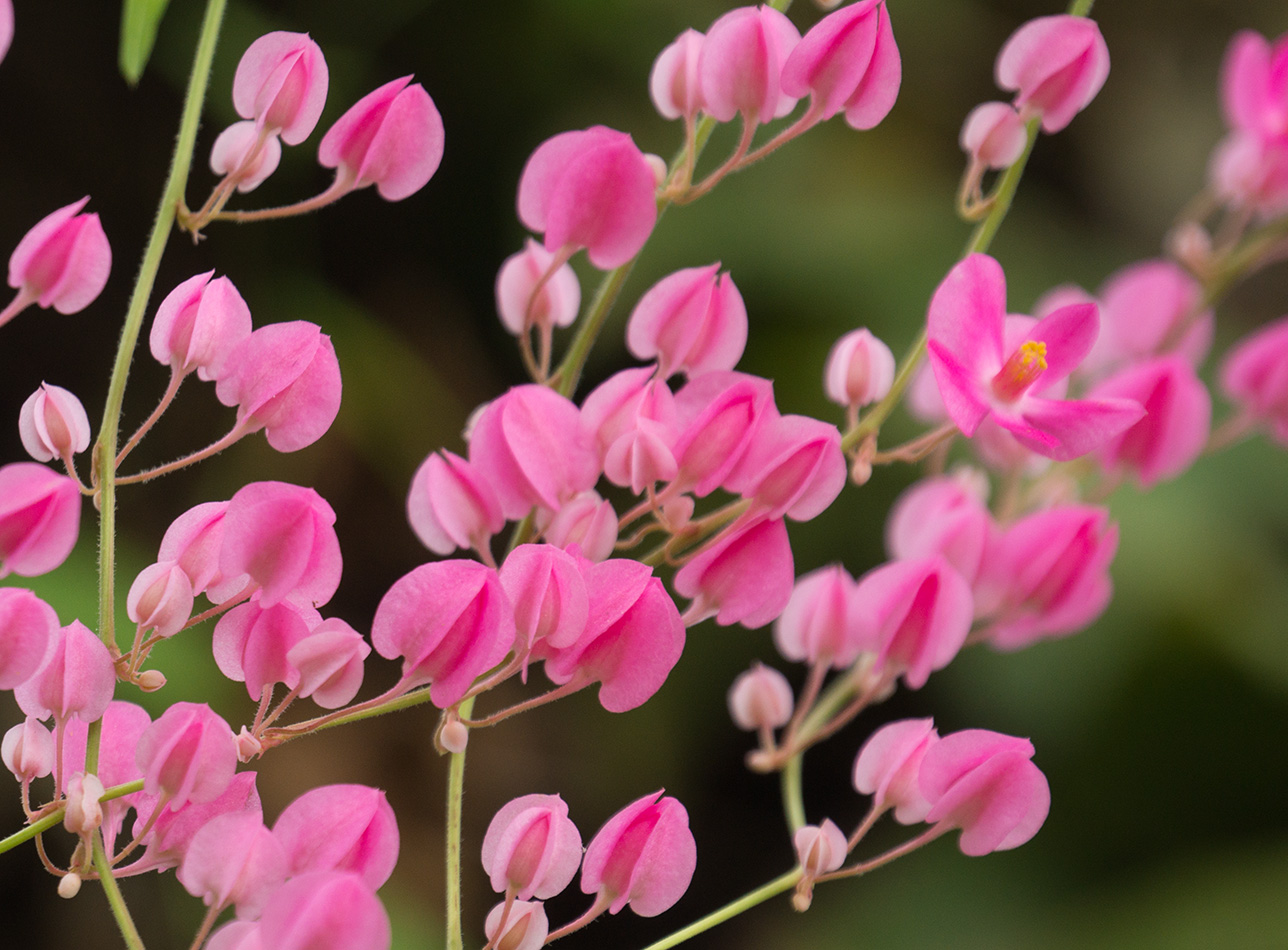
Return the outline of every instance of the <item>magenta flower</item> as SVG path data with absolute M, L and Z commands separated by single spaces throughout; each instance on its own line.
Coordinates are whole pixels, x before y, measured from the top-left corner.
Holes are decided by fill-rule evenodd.
M 78 485 L 73 479 L 33 462 L 19 462 L 0 467 L 0 579 L 12 573 L 30 577 L 48 573 L 63 563 L 74 548 L 79 532 L 81 497 Z
M 259 923 L 262 946 L 274 950 L 390 950 L 391 932 L 388 915 L 380 901 L 357 874 L 340 871 L 313 871 L 294 877 L 270 896 Z
M 1288 444 L 1288 315 L 1273 321 L 1248 335 L 1231 347 L 1221 366 L 1220 377 L 1222 389 L 1251 418 L 1269 425 L 1273 437 L 1281 443 Z
M 298 672 L 299 678 L 296 688 L 300 697 L 310 698 L 324 709 L 337 709 L 349 703 L 360 689 L 364 674 L 364 662 L 372 649 L 360 634 L 341 618 L 328 618 L 310 629 L 305 637 L 297 641 L 287 650 L 286 664 Z
M 232 96 L 235 109 L 242 118 L 255 121 L 257 130 L 264 130 L 268 135 L 279 134 L 287 144 L 297 144 L 305 140 L 315 127 L 324 106 L 328 87 L 328 70 L 320 47 L 305 34 L 277 31 L 259 37 L 249 46 L 239 62 L 234 78 Z
M 949 734 L 931 745 L 924 755 L 918 774 L 919 789 L 932 806 L 924 821 L 946 827 L 962 828 L 958 846 L 967 856 L 980 856 L 995 851 L 1015 848 L 1031 839 L 1045 821 L 1050 806 L 1050 789 L 1044 774 L 1032 763 L 1033 747 L 1029 741 L 977 728 Z
M 691 624 L 714 615 L 717 623 L 723 627 L 737 622 L 752 630 L 768 623 L 783 613 L 792 593 L 794 566 L 788 535 L 783 520 L 760 519 L 720 538 L 693 558 L 676 573 L 673 584 L 677 593 L 693 601 L 686 611 L 686 620 Z
M 552 544 L 523 544 L 514 548 L 501 566 L 499 573 L 501 583 L 514 608 L 521 653 L 541 640 L 550 648 L 559 649 L 572 645 L 584 632 L 589 615 L 589 600 L 585 580 L 575 558 Z
M 581 409 L 582 426 L 592 437 L 606 477 L 615 484 L 631 488 L 632 492 L 640 494 L 659 481 L 669 481 L 677 476 L 678 468 L 673 449 L 677 436 L 675 402 L 666 382 L 655 374 L 653 365 L 624 370 L 611 377 L 586 396 Z
M 605 271 L 626 263 L 644 247 L 657 219 L 655 171 L 629 135 L 597 125 L 589 129 L 561 133 L 541 144 L 527 160 L 518 189 L 518 216 L 526 227 L 543 234 L 547 251 L 586 249 L 592 265 Z
M 106 283 L 111 265 L 111 250 L 97 214 L 81 214 L 81 210 L 89 200 L 88 196 L 50 213 L 29 230 L 14 250 L 9 261 L 8 284 L 19 291 L 12 302 L 0 312 L 1 327 L 32 302 L 45 309 L 52 307 L 62 314 L 75 313 L 89 305 L 99 295 Z
M 143 732 L 136 749 L 136 762 L 144 777 L 144 792 L 149 795 L 160 795 L 171 811 L 191 802 L 204 803 L 217 799 L 232 782 L 237 762 L 234 734 L 228 724 L 205 704 L 179 702 L 171 706 Z
M 406 504 L 408 521 L 414 532 L 424 545 L 436 554 L 448 555 L 458 548 L 484 550 L 492 537 L 505 526 L 505 518 L 495 491 L 477 469 L 468 461 L 445 449 L 428 456 L 413 476 Z
M 538 511 L 538 523 L 545 541 L 562 549 L 571 551 L 575 546 L 580 555 L 596 563 L 612 556 L 618 536 L 618 518 L 610 502 L 604 499 L 593 490 L 587 490 L 572 497 L 546 521 Z
M 235 904 L 237 916 L 243 919 L 257 919 L 270 895 L 285 882 L 288 874 L 287 856 L 277 837 L 265 827 L 260 816 L 252 810 L 223 813 L 211 819 L 193 836 L 177 872 L 177 879 L 192 896 L 201 898 L 207 906 L 222 908 Z
M 809 521 L 828 508 L 840 493 L 847 481 L 848 467 L 841 445 L 841 434 L 835 426 L 806 416 L 770 414 L 757 430 L 742 460 L 723 486 L 753 502 L 749 511 L 771 518 L 787 517 L 797 521 Z
M 222 585 L 223 579 L 219 569 L 219 559 L 223 536 L 223 522 L 229 503 L 225 501 L 199 504 L 178 517 L 169 527 L 162 539 L 157 561 L 173 561 L 178 563 L 190 580 L 194 595 L 204 593 L 213 585 Z M 250 578 L 244 576 L 231 578 L 235 586 L 226 592 L 230 596 L 235 595 Z M 211 593 L 210 599 L 217 603 L 224 599 Z
M 747 337 L 747 312 L 742 298 L 729 273 L 719 274 L 718 262 L 709 266 L 683 269 L 664 277 L 641 296 L 628 321 L 627 344 L 631 353 L 641 360 L 658 359 L 658 375 L 664 379 L 681 371 L 692 377 L 715 370 L 733 370 L 743 353 Z
M 739 465 L 764 421 L 777 415 L 773 400 L 772 382 L 763 378 L 735 372 L 710 372 L 690 381 L 676 395 L 677 425 L 680 433 L 672 449 L 679 467 L 676 482 L 703 498 L 722 485 Z
M 9 690 L 19 686 L 34 674 L 41 665 L 60 626 L 57 615 L 53 608 L 30 591 L 21 588 L 1 587 L 0 592 L 0 689 Z
M 873 649 L 869 627 L 859 615 L 854 598 L 856 582 L 841 564 L 834 564 L 802 576 L 796 582 L 790 598 L 774 626 L 774 644 L 785 658 L 814 665 L 822 663 L 840 670 L 850 666 L 862 651 Z
M 373 892 L 388 880 L 397 862 L 400 838 L 395 815 L 382 790 L 358 784 L 337 784 L 314 788 L 299 796 L 284 809 L 273 826 L 273 835 L 283 844 L 288 860 L 288 873 L 293 876 L 312 871 L 346 871 L 356 873 Z
M 490 822 L 482 844 L 482 865 L 494 890 L 525 901 L 534 896 L 546 900 L 560 893 L 570 884 L 581 862 L 582 854 L 581 834 L 568 816 L 568 807 L 558 795 L 531 794 L 519 797 L 502 806 Z
M 888 7 L 884 0 L 861 0 L 827 15 L 810 29 L 786 58 L 781 77 L 783 91 L 794 96 L 811 95 L 811 109 L 825 120 L 843 110 L 848 125 L 859 130 L 871 129 L 884 119 L 894 105 L 901 81 L 901 61 L 890 23 Z
M 424 564 L 396 581 L 378 604 L 372 627 L 372 643 L 377 652 L 388 659 L 402 658 L 403 685 L 408 687 L 431 682 L 431 702 L 444 709 L 459 701 L 476 678 L 500 662 L 513 647 L 516 634 L 513 609 L 495 571 L 475 561 L 451 560 Z
M 995 70 L 997 84 L 1002 88 L 1017 91 L 1015 104 L 1025 118 L 1040 114 L 1044 132 L 1051 133 L 1061 130 L 1093 99 L 1105 82 L 1109 71 L 1109 53 L 1097 23 L 1089 18 L 1069 15 L 1053 15 L 1034 19 L 1024 24 L 1007 40 L 999 54 Z
M 181 375 L 196 371 L 202 380 L 209 381 L 220 379 L 231 351 L 253 331 L 250 309 L 228 277 L 212 278 L 212 270 L 183 281 L 170 292 L 158 307 L 149 336 L 150 351 L 156 360 Z
M 698 66 L 705 112 L 723 123 L 740 114 L 748 124 L 766 123 L 791 111 L 801 95 L 789 95 L 781 86 L 783 64 L 800 40 L 799 31 L 783 13 L 769 6 L 741 7 L 727 12 L 712 24 L 702 45 Z
M 103 642 L 79 620 L 60 629 L 40 668 L 15 689 L 15 699 L 24 713 L 42 720 L 52 716 L 58 724 L 64 723 L 74 716 L 86 722 L 92 722 L 102 717 L 111 700 L 116 680 L 112 658 Z
M 928 355 L 949 417 L 967 437 L 973 436 L 983 420 L 990 416 L 1027 448 L 1053 459 L 1070 460 L 1095 449 L 1142 417 L 1140 404 L 1127 399 L 1060 400 L 1032 394 L 1032 390 L 1047 390 L 1063 381 L 1088 353 L 1097 336 L 1098 320 L 1094 304 L 1064 306 L 1035 324 L 1017 347 L 1006 347 L 1003 337 L 1006 319 L 1005 278 L 1000 265 L 988 255 L 972 254 L 956 265 L 936 290 L 928 311 Z
M 919 770 L 926 751 L 940 739 L 931 718 L 903 720 L 887 724 L 873 733 L 860 749 L 853 768 L 853 783 L 857 792 L 873 796 L 873 807 L 881 811 L 893 808 L 896 820 L 903 824 L 911 824 L 925 820 L 931 806 L 923 794 L 918 783 Z
M 56 459 L 67 461 L 75 454 L 84 451 L 89 445 L 91 430 L 87 414 L 79 399 L 67 389 L 43 383 L 24 403 L 19 414 L 19 431 L 24 447 L 33 458 L 42 463 Z
M 432 99 L 420 83 L 410 85 L 411 75 L 388 82 L 360 99 L 329 129 L 319 145 L 319 162 L 325 167 L 337 169 L 337 184 L 356 189 L 374 184 L 382 198 L 389 201 L 402 200 L 420 190 L 437 170 L 443 156 L 445 136 L 441 117 Z
M 322 622 L 315 608 L 288 598 L 266 606 L 261 597 L 254 597 L 249 602 L 237 605 L 220 618 L 212 636 L 212 651 L 220 671 L 232 680 L 245 683 L 250 698 L 259 700 L 267 687 L 279 682 L 292 689 L 299 685 L 300 672 L 288 659 L 288 653 Z
M 689 887 L 696 864 L 696 845 L 688 824 L 688 814 L 680 802 L 659 790 L 632 803 L 608 820 L 588 845 L 582 867 L 581 890 L 608 902 L 608 912 L 615 914 L 628 904 L 636 914 L 646 917 L 656 916 L 671 907 Z

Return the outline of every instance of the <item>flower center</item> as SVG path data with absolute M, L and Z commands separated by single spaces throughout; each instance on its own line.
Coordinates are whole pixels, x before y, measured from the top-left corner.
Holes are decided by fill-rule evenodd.
M 1026 341 L 1009 358 L 991 382 L 993 392 L 999 399 L 1009 402 L 1016 400 L 1028 390 L 1047 368 L 1045 343 L 1038 341 Z

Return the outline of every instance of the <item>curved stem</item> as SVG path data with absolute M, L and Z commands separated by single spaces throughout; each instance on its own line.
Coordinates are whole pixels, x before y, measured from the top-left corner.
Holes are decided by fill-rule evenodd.
M 28 290 L 20 288 L 13 299 L 0 313 L 0 328 L 6 324 L 38 298 Z
M 321 194 L 292 204 L 273 208 L 244 211 L 219 211 L 210 215 L 210 220 L 224 220 L 242 223 L 283 218 L 312 212 L 334 202 L 353 190 L 352 181 L 338 175 L 332 184 Z
M 117 478 L 116 483 L 120 485 L 141 483 L 169 473 L 203 460 L 220 452 L 234 444 L 249 433 L 243 428 L 243 422 L 238 422 L 229 433 L 210 445 L 187 456 L 153 468 L 127 476 Z
M 463 950 L 463 935 L 461 917 L 461 845 L 465 760 L 465 751 L 450 753 L 448 776 L 445 856 L 446 868 L 446 950 Z M 462 719 L 467 718 L 472 711 L 473 699 L 469 697 L 460 704 Z
M 780 773 L 780 790 L 786 819 L 789 829 L 793 834 L 807 823 L 803 801 L 803 792 L 802 773 L 803 757 L 799 754 L 791 757 L 785 764 Z
M 93 863 L 111 910 L 127 946 L 131 950 L 144 950 L 144 944 L 130 915 L 113 874 L 110 863 L 105 852 L 100 831 L 95 829 L 92 836 L 92 845 Z
M 647 946 L 644 950 L 668 950 L 778 895 L 793 889 L 802 877 L 802 870 L 798 867 L 754 890 L 680 930 Z
M 399 684 L 384 694 L 343 710 L 338 710 L 320 717 L 283 727 L 272 727 L 265 730 L 263 740 L 270 745 L 279 745 L 287 741 L 337 726 L 370 718 L 403 709 L 430 702 L 430 692 L 428 688 L 402 693 L 403 687 Z
M 144 436 L 153 426 L 173 401 L 186 375 L 173 368 L 170 382 L 158 405 L 153 412 L 139 427 L 116 456 L 116 464 L 118 468 L 123 461 Z

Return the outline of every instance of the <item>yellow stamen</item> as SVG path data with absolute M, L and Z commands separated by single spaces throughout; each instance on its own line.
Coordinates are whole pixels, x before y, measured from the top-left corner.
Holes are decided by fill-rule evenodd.
M 999 398 L 1006 401 L 1012 401 L 1024 394 L 1047 368 L 1045 343 L 1038 341 L 1026 341 L 1011 355 L 992 381 L 993 392 Z

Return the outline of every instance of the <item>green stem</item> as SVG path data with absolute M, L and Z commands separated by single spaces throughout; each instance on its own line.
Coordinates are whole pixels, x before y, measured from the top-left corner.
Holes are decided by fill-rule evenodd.
M 144 950 L 144 944 L 130 915 L 114 876 L 103 845 L 101 833 L 94 831 L 92 847 L 94 866 L 98 873 L 100 882 L 114 917 L 129 950 Z
M 587 358 L 594 343 L 639 255 L 603 276 L 585 317 L 580 321 L 577 332 L 566 354 L 554 376 L 557 380 L 556 391 L 568 398 L 574 394 Z
M 803 801 L 803 790 L 802 775 L 803 755 L 799 754 L 790 758 L 785 764 L 780 773 L 780 789 L 786 818 L 789 829 L 793 834 L 807 823 Z
M 461 915 L 461 858 L 462 812 L 464 789 L 465 751 L 450 754 L 447 797 L 446 845 L 445 849 L 446 869 L 446 950 L 463 950 L 463 935 Z M 462 719 L 470 717 L 474 701 L 473 696 L 461 702 L 459 710 Z
M 208 0 L 191 73 L 169 174 L 128 307 L 109 384 L 102 423 L 94 450 L 95 466 L 100 482 L 99 605 L 99 636 L 110 647 L 115 647 L 115 461 L 118 449 L 120 419 L 130 364 L 165 247 L 186 185 L 215 47 L 227 0 Z M 86 762 L 89 769 L 97 764 Z
M 6 852 L 29 840 L 61 823 L 64 816 L 65 808 L 58 808 L 35 822 L 0 840 L 0 853 Z M 142 790 L 144 781 L 140 779 L 132 782 L 114 786 L 106 790 L 100 801 L 107 801 Z
M 795 887 L 802 875 L 800 868 L 796 868 L 666 937 L 647 946 L 644 950 L 668 950 L 734 917 L 743 912 Z

